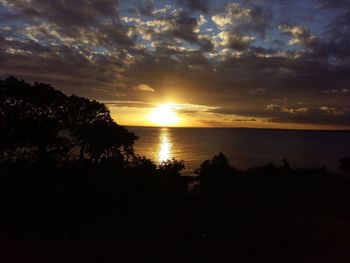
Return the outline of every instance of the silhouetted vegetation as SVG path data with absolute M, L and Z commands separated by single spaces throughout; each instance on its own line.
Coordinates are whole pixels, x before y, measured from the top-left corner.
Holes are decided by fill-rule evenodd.
M 340 168 L 343 170 L 348 171 L 350 171 L 350 157 L 345 157 L 347 158 L 343 158 L 339 160 L 340 164 Z
M 236 174 L 236 169 L 229 165 L 229 161 L 223 153 L 218 153 L 220 154 L 214 156 L 211 160 L 207 160 L 202 163 L 199 169 L 194 172 L 199 176 L 202 188 L 207 189 L 220 191 L 225 189 L 229 186 L 232 179 Z
M 265 259 L 270 262 L 334 262 L 346 262 L 347 247 L 350 243 L 349 221 L 350 217 L 350 178 L 329 173 L 326 168 L 312 170 L 294 169 L 285 158 L 282 166 L 268 165 L 243 171 L 232 166 L 222 152 L 203 162 L 196 172 L 196 177 L 180 176 L 185 167 L 184 161 L 171 160 L 158 164 L 134 152 L 133 145 L 137 136 L 115 123 L 104 104 L 76 96 L 67 96 L 46 84 L 36 83 L 32 85 L 12 77 L 0 82 L 0 147 L 1 152 L 0 177 L 0 240 L 6 240 L 6 246 L 13 250 L 11 240 L 28 240 L 33 246 L 29 254 L 22 243 L 15 243 L 15 258 L 31 262 L 43 257 L 48 262 L 70 259 L 75 261 L 100 262 L 109 261 L 113 254 L 118 254 L 117 258 L 133 262 L 157 261 L 166 262 L 257 262 Z M 189 182 L 199 186 L 188 192 Z M 346 170 L 348 162 L 345 158 L 341 163 Z M 44 244 L 38 245 L 38 240 L 44 240 Z M 323 248 L 311 251 L 310 247 Z M 93 244 L 85 244 L 86 240 L 90 240 Z M 292 250 L 293 258 L 289 257 Z
M 51 162 L 55 163 L 88 159 L 93 162 L 100 162 L 102 158 L 116 157 L 126 159 L 133 155 L 132 145 L 137 137 L 123 127 L 116 124 L 111 117 L 109 111 L 105 105 L 98 102 L 75 96 L 67 96 L 48 85 L 39 83 L 32 85 L 12 77 L 0 82 L 1 106 L 0 110 L 1 122 L 1 139 L 2 161 L 12 162 L 20 160 L 27 161 L 34 161 L 47 164 Z

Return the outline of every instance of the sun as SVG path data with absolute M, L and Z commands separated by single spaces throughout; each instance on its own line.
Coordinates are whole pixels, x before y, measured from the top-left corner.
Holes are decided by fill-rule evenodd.
M 180 122 L 180 118 L 179 118 L 174 110 L 174 106 L 171 104 L 161 104 L 156 108 L 152 109 L 152 110 L 149 116 L 150 121 L 155 124 L 161 126 L 171 126 L 175 125 Z

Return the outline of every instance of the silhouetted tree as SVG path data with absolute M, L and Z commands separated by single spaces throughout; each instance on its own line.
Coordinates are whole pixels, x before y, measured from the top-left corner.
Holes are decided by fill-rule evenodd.
M 153 175 L 153 176 L 157 174 L 157 165 L 151 160 L 143 156 L 134 156 L 133 160 L 130 164 L 130 168 L 132 168 L 134 172 L 134 173 L 142 175 L 150 176 Z
M 220 154 L 214 156 L 211 160 L 207 160 L 202 163 L 199 169 L 194 172 L 199 176 L 202 188 L 208 190 L 222 190 L 228 187 L 231 180 L 232 175 L 235 175 L 236 169 L 232 167 L 229 163 L 227 157 L 222 153 L 218 153 Z
M 12 77 L 0 82 L 0 97 L 1 101 L 0 112 L 1 119 L 0 123 L 1 127 L 1 139 L 2 151 L 6 150 L 6 158 L 17 158 L 22 156 L 26 149 L 37 156 L 37 159 L 46 163 L 53 154 L 61 154 L 66 150 L 62 142 L 63 138 L 60 133 L 64 127 L 63 119 L 64 111 L 64 101 L 66 97 L 63 93 L 55 90 L 49 85 L 36 83 L 32 86 L 24 81 L 20 81 Z
M 69 98 L 67 106 L 69 110 L 68 119 L 68 123 L 69 127 L 77 141 L 77 145 L 79 148 L 79 161 L 88 158 L 95 162 L 99 161 L 101 157 L 107 157 L 114 156 L 123 152 L 123 154 L 127 159 L 134 154 L 132 146 L 137 137 L 133 134 L 129 132 L 123 127 L 116 124 L 111 117 L 109 111 L 105 105 L 95 101 L 91 101 L 85 98 L 79 97 L 73 95 Z
M 74 160 L 88 158 L 94 162 L 99 162 L 102 157 L 108 157 L 121 156 L 127 160 L 129 156 L 133 154 L 133 143 L 137 138 L 134 134 L 127 131 L 124 127 L 117 125 L 111 117 L 108 108 L 103 104 L 73 95 L 69 97 L 46 84 L 37 83 L 31 85 L 10 76 L 5 80 L 0 82 L 0 96 L 1 104 L 0 108 L 1 150 L 3 160 L 15 160 L 21 158 L 36 160 L 42 163 L 47 163 L 51 160 L 56 159 L 64 160 L 69 158 Z
M 178 194 L 182 195 L 186 194 L 188 190 L 188 186 L 187 182 L 185 178 L 181 176 L 181 172 L 185 169 L 184 161 L 181 160 L 179 161 L 175 159 L 170 159 L 172 160 L 168 160 L 161 162 L 158 166 L 158 171 L 160 183 L 160 186 L 163 192 L 172 195 L 178 195 Z
M 185 168 L 185 166 L 184 161 L 181 160 L 179 161 L 175 159 L 170 160 L 164 161 L 159 164 L 159 168 L 158 168 L 161 175 L 172 176 L 181 176 L 181 170 L 182 172 Z

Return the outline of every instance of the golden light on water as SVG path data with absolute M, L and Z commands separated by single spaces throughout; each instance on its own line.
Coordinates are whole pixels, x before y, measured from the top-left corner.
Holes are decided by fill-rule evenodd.
M 161 104 L 156 108 L 152 109 L 151 113 L 149 116 L 150 121 L 155 124 L 159 126 L 172 126 L 177 124 L 180 122 L 180 118 L 179 118 L 174 110 L 174 106 L 170 104 Z
M 162 128 L 160 134 L 160 139 L 159 137 L 160 142 L 158 156 L 158 161 L 161 162 L 171 159 L 171 155 L 172 145 L 170 138 L 168 129 L 166 128 Z

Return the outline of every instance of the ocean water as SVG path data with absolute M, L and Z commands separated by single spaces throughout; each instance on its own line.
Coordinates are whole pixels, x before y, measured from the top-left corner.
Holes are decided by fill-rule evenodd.
M 136 153 L 148 157 L 158 163 L 165 160 L 175 158 L 179 160 L 184 160 L 186 168 L 185 174 L 192 174 L 200 165 L 205 160 L 209 159 L 219 152 L 223 152 L 228 158 L 232 165 L 240 169 L 245 169 L 258 166 L 262 166 L 272 162 L 277 165 L 282 164 L 282 159 L 287 157 L 292 167 L 309 168 L 320 168 L 326 166 L 331 172 L 340 172 L 339 167 L 339 159 L 350 155 L 350 131 L 306 131 L 284 130 L 246 129 L 222 128 L 170 128 L 128 127 L 128 129 L 138 135 L 139 139 L 135 145 Z

